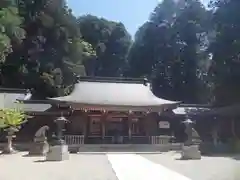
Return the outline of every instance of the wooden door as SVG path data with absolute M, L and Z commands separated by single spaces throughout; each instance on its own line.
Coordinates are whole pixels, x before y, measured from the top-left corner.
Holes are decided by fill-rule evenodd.
M 91 117 L 90 119 L 89 134 L 91 136 L 101 136 L 101 121 L 99 116 L 99 118 L 97 117 Z

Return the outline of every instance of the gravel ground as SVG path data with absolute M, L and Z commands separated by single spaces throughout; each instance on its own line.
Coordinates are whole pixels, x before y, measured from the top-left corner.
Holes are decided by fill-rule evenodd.
M 153 162 L 163 165 L 168 168 L 180 173 L 192 179 L 193 180 L 240 180 L 240 160 L 235 160 L 234 158 L 228 157 L 205 157 L 203 156 L 201 160 L 179 160 L 180 156 L 180 154 L 178 153 L 172 152 L 169 152 L 158 155 L 141 155 L 144 157 Z
M 0 155 L 0 180 L 118 180 L 116 176 L 107 155 L 103 153 L 83 154 L 70 154 L 70 160 L 59 162 L 44 162 L 44 157 L 23 157 L 27 153 L 22 152 L 11 155 Z M 157 154 L 141 154 L 140 156 L 156 164 L 160 164 L 185 176 L 193 180 L 240 180 L 240 160 L 235 160 L 234 158 L 222 157 L 203 157 L 202 160 L 187 160 L 189 161 L 177 160 L 181 157 L 178 153 L 172 152 Z M 120 180 L 130 180 L 125 178 Z M 132 177 L 138 177 L 133 174 Z M 154 172 L 150 179 L 154 176 Z M 132 178 L 132 180 L 140 180 Z M 131 163 L 126 161 L 129 165 Z M 121 155 L 122 153 L 117 153 Z

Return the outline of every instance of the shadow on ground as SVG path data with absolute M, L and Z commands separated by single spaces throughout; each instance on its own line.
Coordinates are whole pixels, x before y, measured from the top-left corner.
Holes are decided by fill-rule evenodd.
M 42 155 L 34 155 L 27 153 L 25 154 L 23 154 L 22 157 L 45 157 Z

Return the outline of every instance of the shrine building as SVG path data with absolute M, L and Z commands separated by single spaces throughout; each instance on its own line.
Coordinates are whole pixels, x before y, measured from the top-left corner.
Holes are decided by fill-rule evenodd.
M 65 136 L 71 136 L 82 137 L 81 143 L 89 144 L 104 144 L 115 143 L 134 144 L 148 144 L 155 140 L 151 137 L 156 137 L 161 134 L 161 130 L 160 126 L 166 126 L 162 128 L 168 129 L 168 134 L 171 134 L 170 124 L 166 121 L 161 121 L 161 113 L 174 109 L 180 104 L 176 102 L 163 99 L 157 97 L 152 93 L 150 83 L 146 79 L 114 78 L 90 77 L 81 77 L 73 89 L 72 93 L 66 96 L 51 98 L 44 100 L 33 100 L 29 99 L 19 100 L 29 107 L 26 111 L 32 118 L 26 123 L 21 131 L 22 137 L 29 133 L 33 136 L 37 129 L 44 125 L 50 126 L 50 129 L 54 130 L 54 119 L 62 115 L 70 121 L 66 125 Z M 41 107 L 42 111 L 35 111 Z M 113 137 L 118 137 L 117 140 Z

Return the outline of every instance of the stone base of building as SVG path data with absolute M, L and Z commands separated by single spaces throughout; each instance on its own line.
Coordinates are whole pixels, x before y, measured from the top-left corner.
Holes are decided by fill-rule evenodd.
M 158 153 L 172 151 L 180 151 L 182 146 L 179 142 L 178 144 L 169 144 L 161 145 L 154 144 L 156 145 L 150 144 L 95 144 L 69 145 L 69 149 L 70 153 L 78 153 L 89 152 L 87 153 L 94 152 L 130 152 L 137 153 L 135 152 L 142 153 Z
M 60 161 L 69 160 L 69 155 L 68 146 L 66 145 L 53 145 L 55 146 L 51 146 L 48 153 L 46 155 L 46 161 Z
M 182 149 L 182 155 L 181 159 L 186 160 L 190 159 L 197 160 L 201 159 L 201 151 L 200 153 L 199 149 L 197 145 L 191 145 L 189 146 L 183 146 Z

